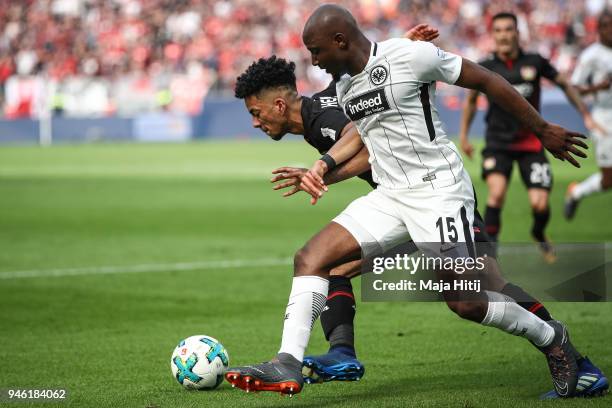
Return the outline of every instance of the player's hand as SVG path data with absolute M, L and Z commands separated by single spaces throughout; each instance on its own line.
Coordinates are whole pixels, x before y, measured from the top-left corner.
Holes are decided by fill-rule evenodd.
M 283 182 L 274 185 L 272 190 L 278 190 L 291 187 L 291 189 L 283 193 L 283 197 L 288 197 L 300 191 L 301 191 L 300 186 L 303 177 L 309 170 L 305 168 L 285 167 L 279 167 L 271 172 L 276 175 L 270 179 L 271 183 Z
M 576 167 L 580 167 L 580 163 L 570 154 L 583 158 L 588 157 L 585 153 L 577 147 L 588 149 L 588 145 L 580 139 L 586 139 L 586 136 L 576 132 L 569 131 L 558 125 L 548 123 L 545 127 L 537 133 L 544 147 L 556 158 L 562 161 L 566 160 Z
M 465 155 L 471 160 L 473 159 L 473 155 L 474 149 L 473 145 L 466 139 L 461 138 L 460 141 L 460 146 Z
M 327 171 L 327 164 L 321 160 L 317 160 L 311 169 L 306 172 L 302 179 L 300 186 L 301 190 L 311 195 L 311 204 L 315 205 L 318 201 L 328 189 L 324 182 L 323 177 Z
M 583 117 L 584 124 L 587 129 L 592 132 L 596 132 L 602 134 L 606 134 L 606 132 L 604 128 L 598 123 L 593 119 L 590 113 L 585 113 Z
M 430 42 L 439 37 L 439 32 L 436 28 L 432 27 L 427 24 L 418 24 L 417 26 L 413 27 L 405 33 L 404 37 L 414 41 L 426 41 Z

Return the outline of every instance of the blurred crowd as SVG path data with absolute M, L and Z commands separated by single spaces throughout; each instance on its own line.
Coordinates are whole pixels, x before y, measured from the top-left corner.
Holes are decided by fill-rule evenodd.
M 49 111 L 74 116 L 128 115 L 150 110 L 170 110 L 196 114 L 201 110 L 204 97 L 211 92 L 231 95 L 235 78 L 256 58 L 276 54 L 298 62 L 299 91 L 306 93 L 321 89 L 329 80 L 325 73 L 310 65 L 310 58 L 301 41 L 301 30 L 306 18 L 321 1 L 308 0 L 0 0 L 0 101 L 2 116 L 12 118 L 39 116 Z M 611 0 L 502 0 L 491 2 L 483 0 L 343 0 L 338 2 L 351 10 L 371 39 L 377 40 L 400 35 L 417 23 L 427 23 L 438 28 L 441 35 L 437 42 L 441 47 L 475 60 L 483 57 L 493 48 L 488 32 L 492 15 L 504 9 L 518 14 L 523 48 L 537 51 L 549 58 L 560 71 L 571 71 L 577 55 L 584 46 L 596 40 L 596 16 Z

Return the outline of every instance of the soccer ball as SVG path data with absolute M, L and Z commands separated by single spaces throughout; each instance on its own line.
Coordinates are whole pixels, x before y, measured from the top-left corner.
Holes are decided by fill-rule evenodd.
M 210 390 L 218 387 L 223 380 L 223 376 L 229 364 L 229 356 L 223 345 L 213 338 L 205 335 L 196 335 L 182 340 L 175 349 L 172 355 L 170 364 L 173 375 L 176 379 L 184 388 L 194 390 Z

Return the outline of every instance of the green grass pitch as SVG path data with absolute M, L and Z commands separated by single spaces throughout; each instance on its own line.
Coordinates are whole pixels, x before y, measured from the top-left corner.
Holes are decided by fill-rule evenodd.
M 612 397 L 590 400 L 539 402 L 538 396 L 552 387 L 544 358 L 526 341 L 458 319 L 441 303 L 358 303 L 356 346 L 367 368 L 363 381 L 308 386 L 292 400 L 270 393 L 246 394 L 225 384 L 213 392 L 186 392 L 172 378 L 169 365 L 170 354 L 180 338 L 203 333 L 218 338 L 228 349 L 232 364 L 260 362 L 272 357 L 279 347 L 283 313 L 291 282 L 290 259 L 295 251 L 347 204 L 369 188 L 358 179 L 331 188 L 329 194 L 314 208 L 302 194 L 285 200 L 270 188 L 269 171 L 280 165 L 309 165 L 316 157 L 312 149 L 299 142 L 216 142 L 173 145 L 139 145 L 125 144 L 0 148 L 0 387 L 68 388 L 68 401 L 43 406 L 101 407 L 340 406 L 490 407 L 495 406 L 610 406 Z M 561 216 L 562 197 L 568 183 L 596 171 L 591 157 L 577 170 L 562 162 L 554 162 L 553 218 L 548 232 L 555 242 L 611 241 L 612 194 L 594 196 L 582 203 L 574 223 L 566 223 Z M 608 303 L 555 303 L 547 305 L 554 315 L 568 323 L 575 344 L 605 370 L 612 374 L 612 306 Z M 527 241 L 531 220 L 525 192 L 515 172 L 503 217 L 502 241 Z M 475 162 L 467 162 L 483 208 L 486 193 Z M 317 323 L 308 352 L 325 352 L 326 343 Z M 6 406 L 42 406 L 26 403 Z

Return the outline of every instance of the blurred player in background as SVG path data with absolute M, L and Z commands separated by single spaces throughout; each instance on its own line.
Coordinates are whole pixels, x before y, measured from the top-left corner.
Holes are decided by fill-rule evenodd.
M 601 170 L 579 183 L 574 182 L 569 185 L 566 196 L 564 216 L 568 219 L 573 219 L 580 200 L 592 194 L 612 188 L 612 40 L 612 11 L 606 10 L 599 16 L 598 25 L 599 42 L 592 44 L 581 55 L 571 80 L 582 95 L 594 95 L 593 118 L 598 125 L 591 133 L 595 143 L 597 164 Z
M 507 112 L 507 107 L 503 107 L 489 99 L 489 110 L 486 116 L 486 143 L 483 152 L 482 177 L 486 180 L 488 188 L 487 206 L 485 213 L 485 222 L 488 234 L 496 241 L 501 227 L 501 213 L 513 167 L 513 162 L 517 161 L 523 182 L 527 187 L 529 200 L 533 213 L 532 237 L 538 244 L 546 261 L 552 264 L 556 259 L 554 249 L 544 231 L 550 218 L 549 195 L 553 182 L 550 166 L 541 143 L 534 133 L 522 127 L 519 121 Z M 492 20 L 492 31 L 495 47 L 493 54 L 479 64 L 504 77 L 536 110 L 540 110 L 540 82 L 542 77 L 549 79 L 561 88 L 568 99 L 582 115 L 587 128 L 593 129 L 594 123 L 586 107 L 575 88 L 553 67 L 547 59 L 536 53 L 528 53 L 520 49 L 516 15 L 509 13 L 497 13 Z M 473 147 L 468 140 L 469 129 L 475 113 L 479 94 L 478 90 L 471 90 L 464 106 L 460 130 L 460 142 L 463 152 L 471 159 L 473 155 Z

